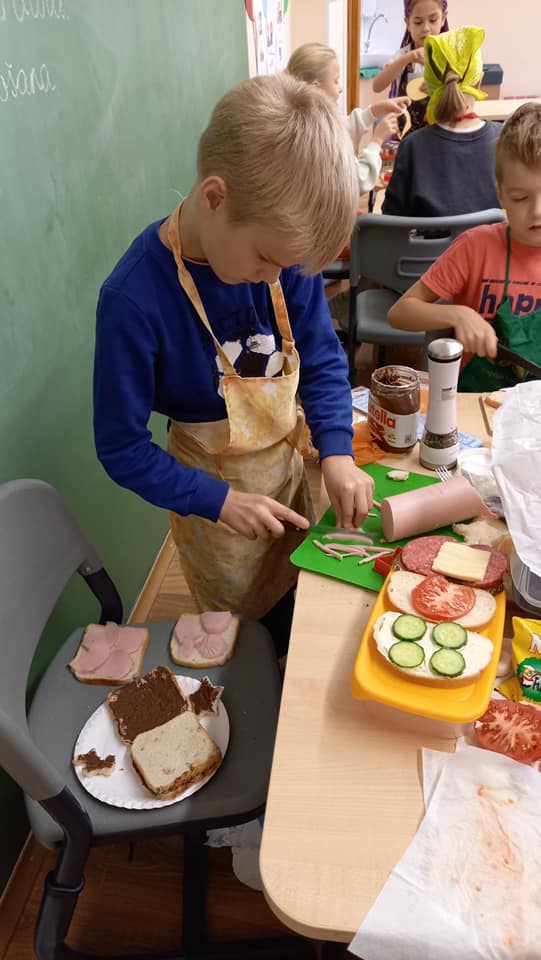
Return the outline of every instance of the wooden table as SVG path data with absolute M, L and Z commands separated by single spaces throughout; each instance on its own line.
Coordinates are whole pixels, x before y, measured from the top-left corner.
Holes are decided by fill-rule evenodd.
M 527 99 L 509 99 L 493 100 L 489 99 L 475 102 L 475 111 L 479 117 L 485 120 L 504 120 L 522 104 L 528 102 L 532 102 L 541 103 L 541 98 L 531 98 Z
M 419 764 L 421 746 L 452 750 L 455 742 L 393 728 L 374 718 L 367 705 L 352 698 L 349 687 L 360 638 L 377 594 L 327 577 L 301 571 L 299 582 L 263 834 L 260 863 L 265 896 L 274 913 L 295 932 L 317 939 L 349 942 L 413 837 L 424 813 Z M 477 394 L 458 397 L 458 417 L 461 428 L 489 442 Z M 405 461 L 410 469 L 426 473 L 418 464 L 418 447 Z M 396 457 L 388 462 L 397 465 Z

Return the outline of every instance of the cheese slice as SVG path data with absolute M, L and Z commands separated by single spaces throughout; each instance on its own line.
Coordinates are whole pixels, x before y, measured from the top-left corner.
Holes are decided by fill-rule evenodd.
M 437 573 L 470 582 L 477 582 L 484 579 L 490 559 L 490 552 L 473 548 L 464 544 L 446 541 L 441 546 L 432 564 L 432 570 Z

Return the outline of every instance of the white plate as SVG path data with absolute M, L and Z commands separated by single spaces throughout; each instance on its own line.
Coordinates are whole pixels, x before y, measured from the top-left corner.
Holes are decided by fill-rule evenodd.
M 74 757 L 94 749 L 101 758 L 113 753 L 116 761 L 114 772 L 109 776 L 86 776 L 79 765 L 74 768 L 78 778 L 87 792 L 100 801 L 118 807 L 141 810 L 164 807 L 185 799 L 203 787 L 213 774 L 195 784 L 173 799 L 160 800 L 145 787 L 132 766 L 129 746 L 120 739 L 110 710 L 105 700 L 93 713 L 82 728 L 74 748 Z M 230 729 L 228 715 L 223 702 L 219 699 L 217 714 L 206 714 L 199 718 L 201 724 L 219 747 L 224 758 L 228 746 Z M 180 688 L 186 696 L 194 692 L 200 687 L 200 681 L 190 677 L 177 675 L 176 679 Z

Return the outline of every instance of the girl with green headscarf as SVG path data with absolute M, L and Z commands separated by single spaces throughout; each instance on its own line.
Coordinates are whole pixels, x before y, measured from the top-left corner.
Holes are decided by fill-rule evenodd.
M 426 116 L 428 123 L 453 124 L 467 112 L 472 100 L 486 99 L 487 94 L 479 89 L 483 74 L 483 66 L 481 48 L 485 35 L 484 29 L 474 26 L 469 26 L 425 39 L 425 56 L 424 79 L 430 95 Z
M 425 65 L 424 71 L 425 83 L 430 95 L 427 110 L 428 125 L 412 133 L 399 146 L 391 179 L 387 187 L 383 207 L 383 213 L 396 216 L 423 217 L 448 216 L 470 213 L 499 206 L 494 176 L 494 144 L 502 126 L 498 123 L 481 120 L 473 110 L 476 100 L 484 97 L 478 86 L 482 78 L 483 68 L 480 48 L 485 33 L 480 27 L 465 27 L 426 38 L 424 51 Z

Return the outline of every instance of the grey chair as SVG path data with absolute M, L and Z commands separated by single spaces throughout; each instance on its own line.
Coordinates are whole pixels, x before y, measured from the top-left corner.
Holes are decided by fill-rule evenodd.
M 496 208 L 458 216 L 435 218 L 411 218 L 372 214 L 358 216 L 351 242 L 349 310 L 347 328 L 344 321 L 350 382 L 355 386 L 355 352 L 357 345 L 364 343 L 377 344 L 380 348 L 380 361 L 383 361 L 385 345 L 410 346 L 423 346 L 426 334 L 395 329 L 388 324 L 387 313 L 402 293 L 416 282 L 459 234 L 478 225 L 498 222 L 505 219 L 502 209 Z M 378 289 L 359 290 L 362 277 L 381 285 Z
M 38 960 L 86 960 L 87 956 L 64 943 L 84 882 L 85 863 L 92 846 L 156 835 L 182 833 L 184 837 L 184 862 L 182 939 L 177 954 L 153 954 L 155 960 L 202 958 L 275 960 L 313 957 L 313 944 L 293 936 L 210 944 L 205 931 L 205 842 L 207 829 L 246 822 L 264 811 L 280 698 L 280 681 L 271 636 L 258 622 L 242 620 L 234 657 L 223 666 L 204 671 L 181 668 L 184 674 L 197 677 L 207 672 L 213 682 L 224 684 L 224 701 L 230 718 L 231 740 L 221 768 L 205 787 L 184 801 L 159 809 L 129 810 L 102 804 L 84 791 L 71 765 L 75 740 L 84 723 L 112 688 L 78 683 L 66 666 L 79 646 L 83 629 L 76 629 L 59 650 L 40 683 L 27 716 L 25 700 L 29 667 L 46 623 L 69 578 L 77 571 L 101 603 L 100 621 L 122 621 L 122 607 L 118 593 L 97 554 L 54 488 L 36 480 L 22 480 L 0 485 L 0 764 L 24 791 L 32 832 L 40 844 L 59 850 L 56 866 L 46 879 L 35 934 L 35 950 Z M 158 664 L 169 664 L 168 645 L 172 623 L 147 624 L 151 635 L 143 666 L 145 672 Z

